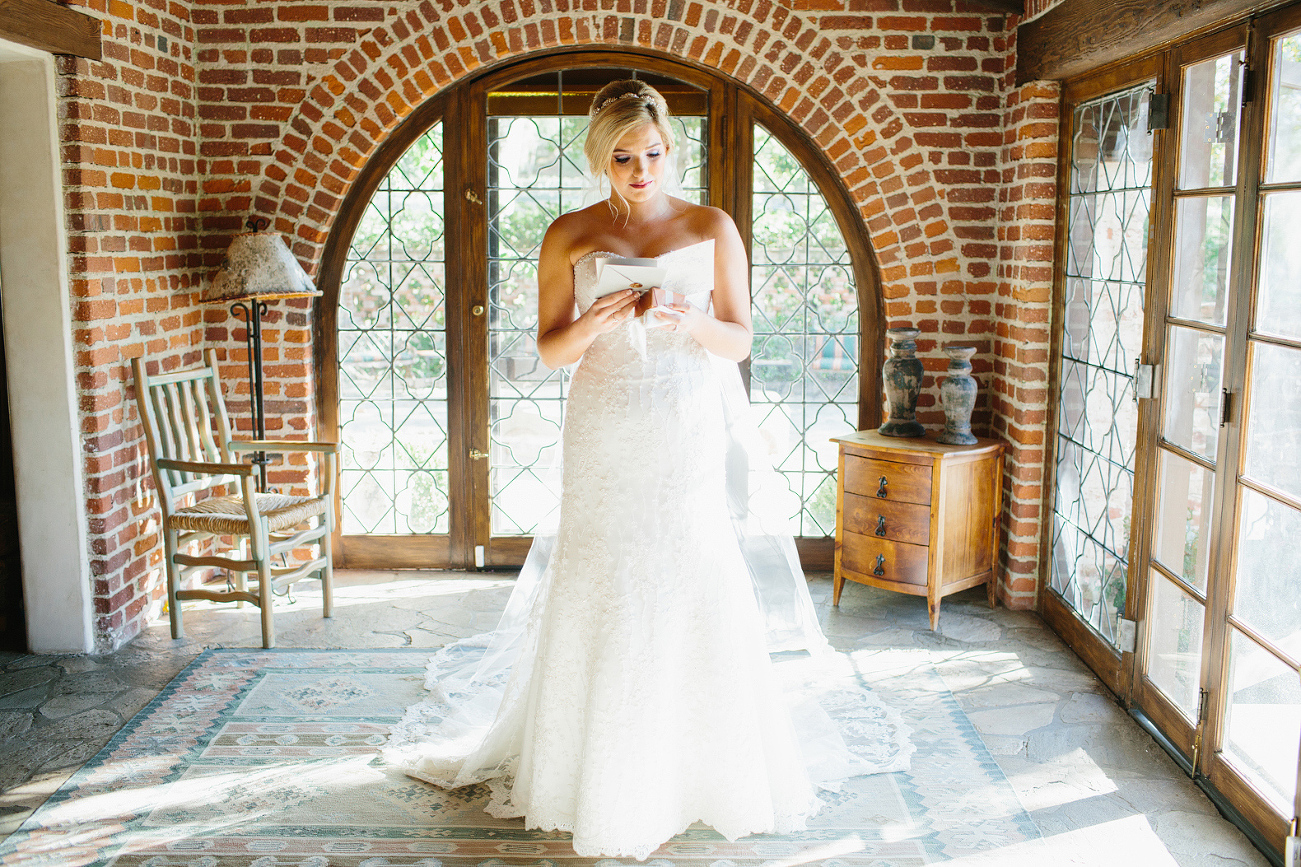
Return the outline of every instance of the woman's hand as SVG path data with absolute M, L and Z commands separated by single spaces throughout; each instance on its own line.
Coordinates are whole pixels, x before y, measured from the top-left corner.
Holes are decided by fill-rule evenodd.
M 619 292 L 614 292 L 597 299 L 579 318 L 579 322 L 596 334 L 607 333 L 632 318 L 636 312 L 636 305 L 639 295 L 636 291 L 630 289 Z
M 656 325 L 666 331 L 692 333 L 705 321 L 712 318 L 704 311 L 692 304 L 685 302 L 676 302 L 654 310 L 653 313 L 659 321 Z

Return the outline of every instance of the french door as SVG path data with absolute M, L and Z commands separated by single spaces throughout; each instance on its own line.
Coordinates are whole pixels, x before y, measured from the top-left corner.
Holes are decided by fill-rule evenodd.
M 582 151 L 590 98 L 609 80 L 637 76 L 661 89 L 673 112 L 682 197 L 732 212 L 751 250 L 755 350 L 745 373 L 764 433 L 790 491 L 786 502 L 806 564 L 830 565 L 834 524 L 836 455 L 829 438 L 871 422 L 880 401 L 876 376 L 859 377 L 865 351 L 870 370 L 879 362 L 878 297 L 872 260 L 840 181 L 792 125 L 725 81 L 663 60 L 584 52 L 527 63 L 491 74 L 423 104 L 378 151 L 354 186 L 327 243 L 320 284 L 326 295 L 317 347 L 324 428 L 342 444 L 339 550 L 344 564 L 363 568 L 509 566 L 521 564 L 536 529 L 546 526 L 557 507 L 559 436 L 570 371 L 545 369 L 535 354 L 536 259 L 544 231 L 556 216 L 593 200 Z
M 1057 585 L 1044 609 L 1089 661 L 1212 796 L 1239 813 L 1261 846 L 1280 852 L 1296 807 L 1301 720 L 1301 563 L 1294 546 L 1301 533 L 1301 246 L 1301 6 L 1295 6 L 1186 43 L 1131 70 L 1151 77 L 1099 98 L 1104 101 L 1122 93 L 1168 94 L 1168 122 L 1153 140 L 1152 205 L 1145 244 L 1135 246 L 1147 269 L 1143 328 L 1130 385 L 1135 401 L 1134 492 L 1091 498 L 1109 516 L 1133 515 L 1124 521 L 1122 591 L 1101 620 Z M 1064 327 L 1059 435 L 1071 429 L 1072 413 L 1096 409 L 1074 397 L 1066 354 L 1074 338 L 1069 310 Z M 1056 501 L 1070 503 L 1075 489 L 1059 443 Z M 1067 545 L 1053 552 L 1053 575 L 1071 572 Z M 1086 491 L 1076 498 L 1086 514 L 1091 500 Z M 1087 98 L 1071 106 L 1075 118 L 1088 106 Z M 1089 334 L 1107 331 L 1095 320 Z

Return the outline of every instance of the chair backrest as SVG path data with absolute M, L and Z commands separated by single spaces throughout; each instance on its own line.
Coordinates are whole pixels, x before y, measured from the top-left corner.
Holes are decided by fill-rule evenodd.
M 224 485 L 236 480 L 237 476 L 199 474 L 159 468 L 158 460 L 164 458 L 182 461 L 229 463 L 233 461 L 227 446 L 231 437 L 231 430 L 220 389 L 215 350 L 205 351 L 203 366 L 185 371 L 153 375 L 147 374 L 143 358 L 132 359 L 137 405 L 146 436 L 149 457 L 164 514 L 171 514 L 178 498 L 194 492 Z

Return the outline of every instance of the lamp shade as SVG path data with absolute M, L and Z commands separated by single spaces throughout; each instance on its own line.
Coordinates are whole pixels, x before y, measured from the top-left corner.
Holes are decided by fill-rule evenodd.
M 270 299 L 321 295 L 277 232 L 265 231 L 253 231 L 237 235 L 230 244 L 220 270 L 213 280 L 201 293 L 200 302 L 233 302 L 249 299 Z

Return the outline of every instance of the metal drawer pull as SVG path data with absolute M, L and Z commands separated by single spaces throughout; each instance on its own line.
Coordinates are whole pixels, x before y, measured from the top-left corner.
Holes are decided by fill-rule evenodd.
M 886 532 L 886 527 L 885 518 L 882 514 L 878 516 L 878 522 L 875 531 L 875 535 L 879 537 L 885 536 Z
M 877 498 L 884 498 L 888 496 L 887 488 L 888 482 L 888 478 L 884 475 L 880 477 L 878 490 L 876 494 Z
M 884 568 L 885 558 L 883 554 L 878 554 L 876 565 L 872 573 L 877 576 L 884 576 Z

